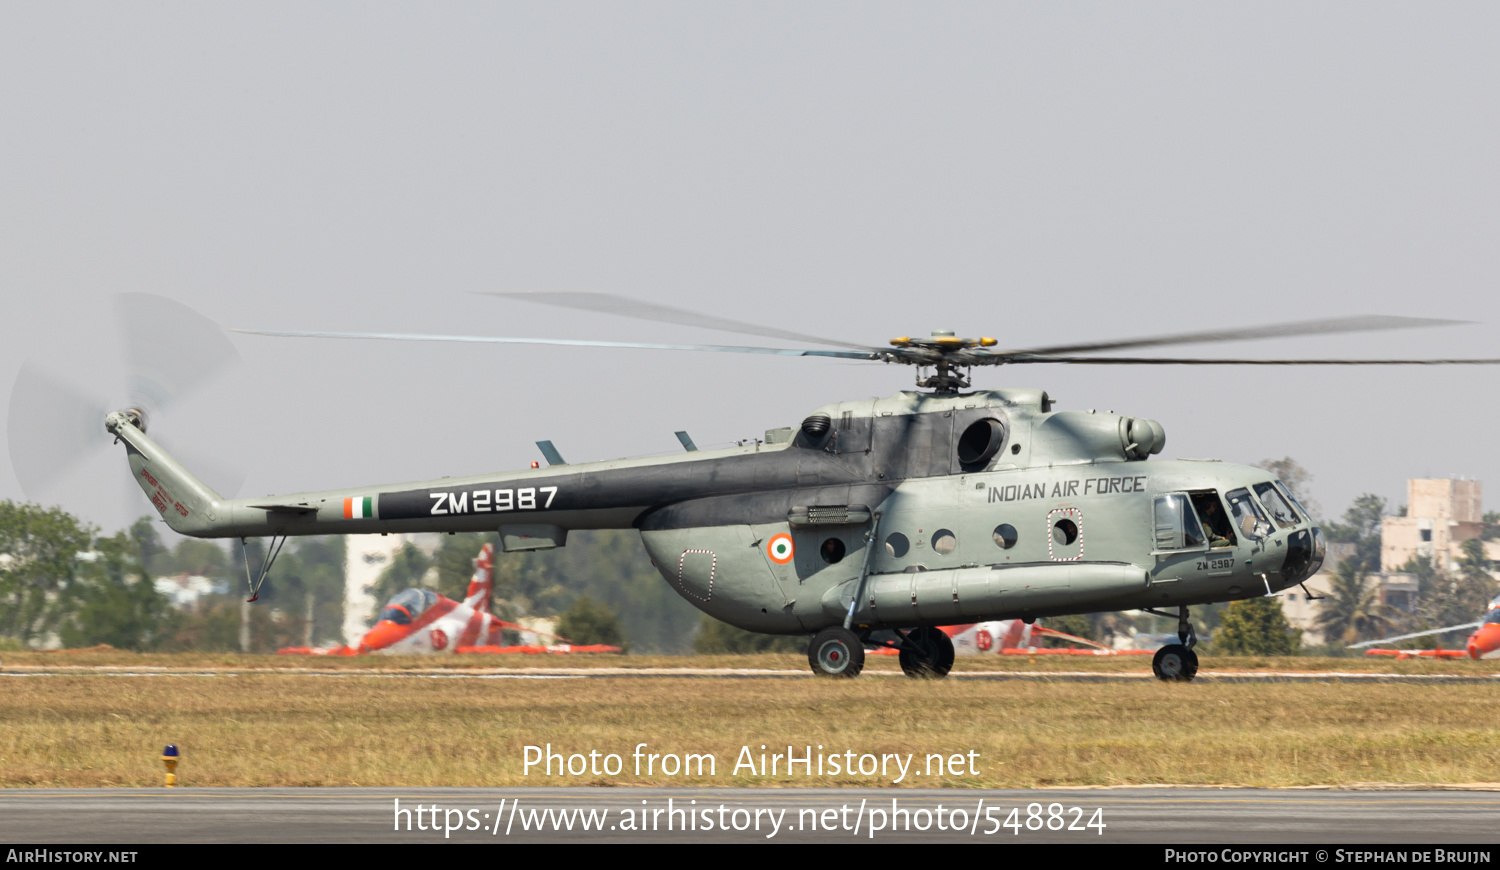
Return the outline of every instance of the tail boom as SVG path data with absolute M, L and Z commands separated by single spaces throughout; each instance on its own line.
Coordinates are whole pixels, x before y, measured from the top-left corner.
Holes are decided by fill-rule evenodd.
M 445 478 L 441 480 L 244 499 L 226 499 L 202 482 L 143 431 L 138 416 L 122 410 L 106 416 L 106 430 L 124 444 L 133 477 L 170 528 L 183 535 L 208 538 L 423 532 L 503 532 L 507 549 L 543 549 L 564 545 L 568 529 L 633 528 L 636 519 L 651 503 L 598 505 L 583 499 L 588 472 L 573 471 L 564 475 L 525 471 L 470 479 Z M 571 495 L 569 507 L 563 508 L 559 493 Z

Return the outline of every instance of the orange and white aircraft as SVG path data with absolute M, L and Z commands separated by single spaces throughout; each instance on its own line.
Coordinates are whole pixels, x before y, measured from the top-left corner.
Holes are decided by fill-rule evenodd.
M 1462 630 L 1469 628 L 1477 629 L 1469 636 L 1465 649 L 1401 650 L 1395 649 L 1368 649 L 1365 655 L 1393 656 L 1401 659 L 1416 657 L 1458 658 L 1466 655 L 1474 659 L 1500 659 L 1500 596 L 1490 603 L 1485 618 L 1478 622 L 1457 625 L 1351 645 L 1351 649 L 1386 644 L 1413 638 Z
M 951 637 L 956 655 L 1154 655 L 1155 650 L 1116 650 L 1096 642 L 1025 622 L 1020 619 L 1007 620 L 943 627 L 943 631 Z M 1036 641 L 1045 635 L 1084 645 L 1090 648 L 1044 648 L 1035 646 Z
M 489 610 L 493 586 L 494 547 L 486 543 L 474 561 L 475 571 L 462 602 L 457 602 L 426 589 L 407 589 L 393 597 L 380 612 L 377 622 L 356 645 L 328 649 L 291 647 L 280 649 L 278 653 L 351 656 L 377 652 L 392 654 L 467 653 L 621 652 L 619 647 L 604 645 L 576 645 L 562 638 L 498 619 Z M 555 643 L 544 645 L 503 646 L 502 631 L 507 628 L 551 638 Z

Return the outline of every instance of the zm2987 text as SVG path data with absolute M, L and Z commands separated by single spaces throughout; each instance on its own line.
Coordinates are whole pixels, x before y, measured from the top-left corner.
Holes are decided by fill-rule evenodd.
M 550 507 L 558 491 L 556 485 L 537 488 L 499 489 L 480 489 L 455 492 L 447 491 L 427 493 L 432 502 L 430 515 L 456 515 L 519 510 L 544 510 Z

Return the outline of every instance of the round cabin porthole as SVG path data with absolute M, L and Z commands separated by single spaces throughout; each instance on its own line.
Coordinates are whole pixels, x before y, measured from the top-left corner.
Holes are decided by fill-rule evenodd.
M 825 563 L 834 564 L 840 562 L 846 553 L 846 547 L 842 540 L 832 537 L 825 540 L 820 547 L 820 555 Z
M 903 534 L 898 532 L 890 534 L 886 539 L 885 544 L 888 554 L 894 557 L 899 558 L 903 557 L 910 551 L 910 543 L 908 538 Z
M 933 534 L 932 541 L 933 551 L 941 555 L 947 555 L 953 552 L 957 545 L 957 541 L 956 537 L 952 531 L 945 529 L 940 529 Z
M 1058 546 L 1069 546 L 1078 539 L 1078 525 L 1071 519 L 1064 518 L 1059 520 L 1053 525 L 1052 535 L 1054 543 Z
M 1002 524 L 997 526 L 993 533 L 993 539 L 996 545 L 1002 549 L 1010 549 L 1015 545 L 1018 539 L 1018 533 L 1015 527 L 1009 524 Z

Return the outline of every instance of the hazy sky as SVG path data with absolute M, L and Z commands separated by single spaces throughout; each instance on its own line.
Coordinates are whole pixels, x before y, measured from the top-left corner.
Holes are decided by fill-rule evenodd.
M 483 297 L 474 290 L 600 290 L 869 344 L 944 327 L 1014 346 L 1366 313 L 1465 318 L 1476 326 L 1180 349 L 1181 354 L 1499 356 L 1500 156 L 1500 7 L 1492 3 L 213 3 L 8 3 L 0 6 L 0 382 L 8 387 L 28 357 L 112 400 L 121 393 L 110 296 L 127 290 L 169 295 L 227 326 L 737 343 L 737 337 Z M 549 438 L 570 462 L 676 450 L 676 428 L 709 446 L 795 423 L 821 403 L 909 389 L 912 369 L 878 364 L 646 351 L 349 343 L 234 336 L 244 364 L 152 430 L 246 468 L 245 496 L 525 467 Z M 977 386 L 1044 386 L 1072 410 L 1094 407 L 1160 419 L 1168 434 L 1167 454 L 1249 462 L 1290 454 L 1315 474 L 1314 497 L 1333 515 L 1364 490 L 1402 502 L 1406 477 L 1466 475 L 1491 482 L 1490 505 L 1500 507 L 1500 452 L 1492 443 L 1500 369 L 1140 369 L 1033 366 L 979 371 Z M 48 498 L 109 529 L 148 511 L 115 447 L 84 464 Z M 8 463 L 0 462 L 0 498 L 23 497 Z

